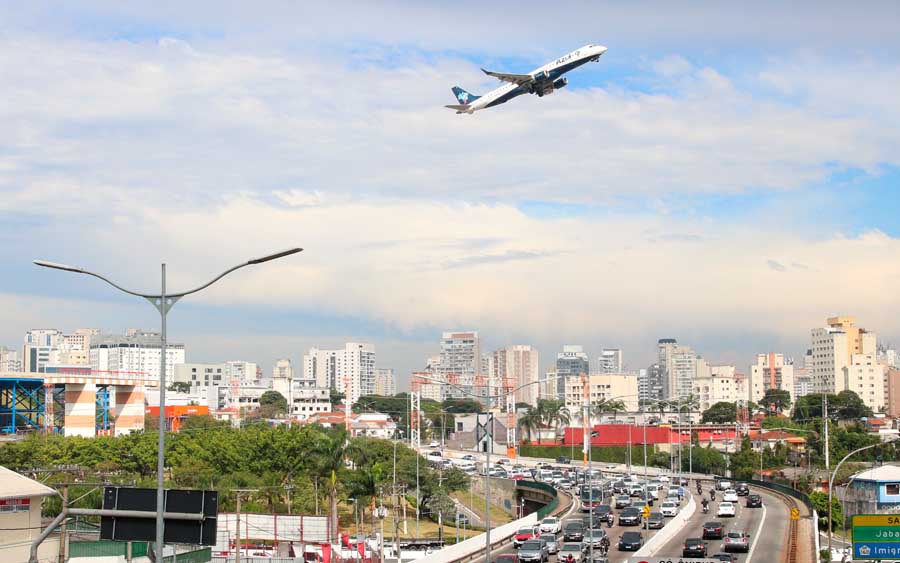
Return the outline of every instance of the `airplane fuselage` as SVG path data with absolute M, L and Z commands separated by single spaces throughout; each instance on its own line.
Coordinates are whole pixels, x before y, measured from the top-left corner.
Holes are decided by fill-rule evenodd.
M 567 80 L 561 78 L 564 74 L 591 61 L 598 61 L 600 56 L 608 50 L 604 46 L 589 44 L 535 69 L 529 73 L 534 80 L 527 84 L 506 83 L 473 101 L 465 110 L 458 113 L 468 113 L 496 106 L 524 94 L 535 94 L 541 96 L 551 93 L 556 89 L 563 87 L 567 84 Z

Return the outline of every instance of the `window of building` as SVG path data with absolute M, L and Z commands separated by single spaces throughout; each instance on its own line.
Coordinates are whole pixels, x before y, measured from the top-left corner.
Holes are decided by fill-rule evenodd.
M 900 483 L 890 483 L 885 485 L 886 493 L 888 495 L 900 495 Z

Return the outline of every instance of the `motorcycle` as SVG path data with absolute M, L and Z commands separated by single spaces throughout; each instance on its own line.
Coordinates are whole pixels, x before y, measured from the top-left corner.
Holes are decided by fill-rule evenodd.
M 702 509 L 702 510 L 704 514 L 708 513 L 709 509 L 708 504 L 703 504 Z

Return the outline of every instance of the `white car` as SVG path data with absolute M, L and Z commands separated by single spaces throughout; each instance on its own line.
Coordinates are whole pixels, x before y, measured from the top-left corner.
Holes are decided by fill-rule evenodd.
M 664 483 L 668 483 L 670 480 L 668 476 L 666 475 L 659 475 L 658 478 L 658 480 Z
M 662 503 L 660 510 L 661 514 L 666 517 L 673 517 L 677 515 L 679 510 L 678 503 L 671 501 L 667 501 Z
M 542 520 L 540 524 L 540 533 L 547 533 L 558 534 L 561 530 L 561 523 L 559 519 L 554 517 L 547 517 Z
M 434 440 L 430 442 L 429 447 L 432 448 L 438 448 L 440 447 L 440 443 L 438 441 Z
M 426 458 L 430 460 L 434 460 L 438 461 L 442 460 L 443 457 L 441 452 L 436 450 L 431 450 L 433 451 L 428 451 L 426 454 Z
M 731 502 L 721 502 L 718 507 L 717 516 L 722 517 L 726 516 L 735 517 L 736 513 L 735 505 Z
M 737 493 L 735 489 L 729 489 L 724 492 L 723 501 L 737 503 L 739 500 Z

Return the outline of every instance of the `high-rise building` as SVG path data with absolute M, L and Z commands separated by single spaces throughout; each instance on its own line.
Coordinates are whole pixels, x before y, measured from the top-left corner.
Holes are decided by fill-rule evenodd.
M 391 368 L 379 368 L 375 370 L 374 395 L 385 396 L 392 396 L 396 394 L 396 390 L 394 370 Z
M 792 403 L 795 399 L 794 378 L 794 369 L 793 362 L 780 353 L 771 352 L 763 354 L 757 354 L 756 363 L 750 366 L 750 395 L 749 400 L 759 403 L 768 390 L 773 389 L 789 391 Z
M 463 331 L 461 332 L 446 332 L 442 333 L 440 359 L 437 365 L 437 376 L 453 384 L 445 386 L 444 393 L 447 398 L 471 398 L 475 396 L 486 397 L 489 393 L 483 373 L 481 372 L 482 364 L 480 341 L 477 331 Z M 499 368 L 494 366 L 495 371 Z
M 794 377 L 794 385 L 793 400 L 796 400 L 813 392 L 812 391 L 811 379 L 806 368 L 800 368 L 795 370 Z
M 375 345 L 370 343 L 347 342 L 343 349 L 327 350 L 312 348 L 303 357 L 303 372 L 305 380 L 316 380 L 316 387 L 333 389 L 345 394 L 353 405 L 361 396 L 375 394 Z
M 493 352 L 494 366 L 496 378 L 499 384 L 505 387 L 515 387 L 515 402 L 536 405 L 539 394 L 538 384 L 539 378 L 539 353 L 535 348 L 529 345 L 515 345 Z
M 884 392 L 885 396 L 885 411 L 889 416 L 894 417 L 900 416 L 900 369 L 890 368 L 885 376 Z
M 603 348 L 597 362 L 597 373 L 624 373 L 624 368 L 622 350 L 618 348 Z
M 18 351 L 7 348 L 4 346 L 0 348 L 0 372 L 22 372 L 22 365 Z
M 273 390 L 278 392 L 291 404 L 291 393 L 294 382 L 294 375 L 292 363 L 289 359 L 278 359 L 273 366 L 271 382 L 271 386 Z
M 90 364 L 92 370 L 98 371 L 141 373 L 154 380 L 160 379 L 161 348 L 161 337 L 159 333 L 137 329 L 129 329 L 125 336 L 115 335 L 103 335 L 92 337 L 90 343 Z M 176 366 L 185 362 L 185 344 L 168 342 L 166 354 L 166 381 L 173 381 Z
M 746 387 L 738 376 L 735 366 L 728 365 L 710 366 L 708 370 L 693 379 L 693 395 L 697 398 L 700 411 L 706 410 L 718 402 L 735 402 L 739 400 L 746 400 L 746 396 L 742 396 L 738 393 Z
M 642 404 L 647 404 L 655 401 L 659 401 L 666 398 L 665 390 L 667 389 L 667 373 L 663 364 L 655 363 L 645 369 L 640 370 L 638 377 L 639 385 L 639 398 Z
M 23 371 L 31 373 L 36 373 L 44 372 L 46 366 L 50 364 L 54 353 L 63 341 L 63 335 L 62 331 L 55 329 L 31 329 L 25 334 L 21 360 L 23 365 Z
M 589 403 L 593 405 L 603 400 L 616 398 L 622 402 L 628 412 L 635 412 L 638 408 L 638 376 L 634 374 L 591 374 L 586 378 L 589 386 Z M 566 385 L 565 404 L 570 413 L 582 413 L 584 402 L 584 385 L 581 377 L 567 379 Z
M 556 365 L 556 374 L 558 377 L 556 381 L 556 388 L 557 394 L 556 399 L 565 400 L 566 388 L 567 383 L 571 378 L 590 373 L 588 356 L 583 350 L 582 345 L 563 345 L 563 351 L 557 354 Z
M 851 363 L 853 353 L 875 353 L 875 335 L 855 326 L 855 319 L 851 317 L 832 317 L 827 320 L 827 327 L 813 329 L 811 333 L 812 338 L 810 376 L 815 393 L 838 393 L 846 389 L 846 382 L 843 376 L 845 371 Z
M 171 383 L 187 383 L 193 388 L 204 390 L 210 386 L 220 386 L 229 384 L 228 369 L 226 365 L 221 363 L 214 364 L 210 363 L 183 363 L 175 365 L 174 374 Z

